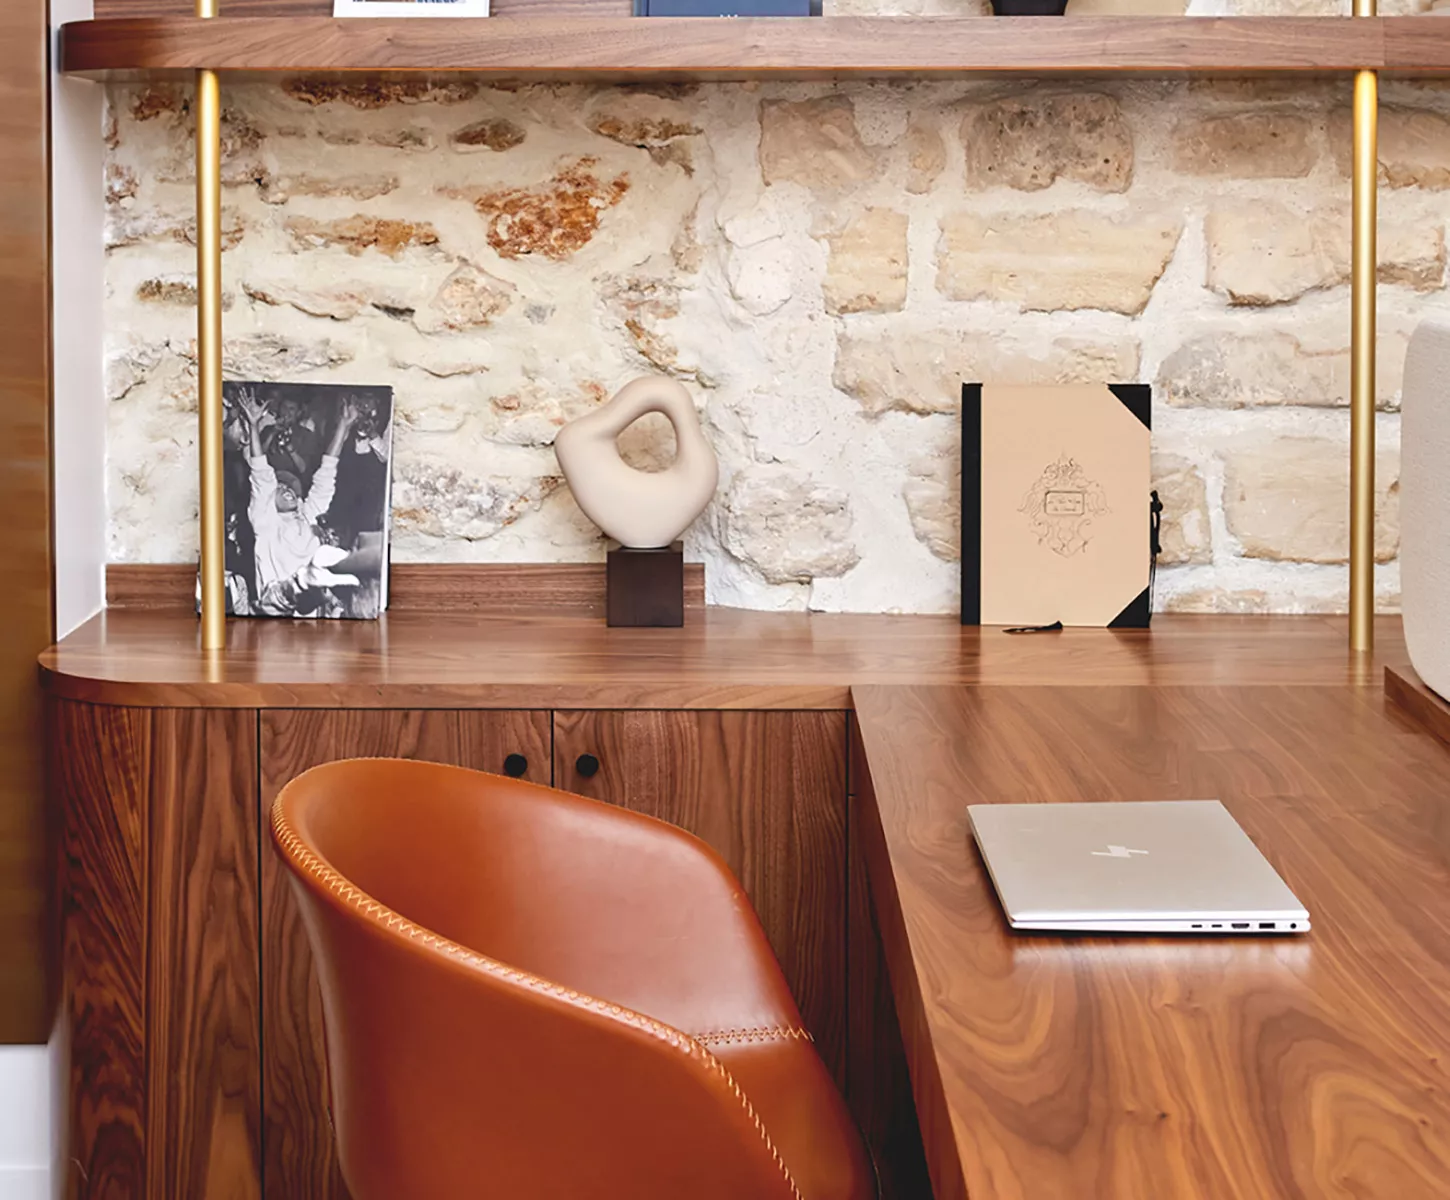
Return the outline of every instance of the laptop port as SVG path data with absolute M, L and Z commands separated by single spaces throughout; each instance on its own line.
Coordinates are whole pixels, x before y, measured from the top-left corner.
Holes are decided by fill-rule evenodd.
M 1251 927 L 1249 922 L 1233 922 L 1230 926 L 1234 929 L 1248 929 Z
M 1259 929 L 1264 930 L 1272 930 L 1276 928 L 1275 922 L 1269 921 L 1271 922 L 1259 922 Z
M 1202 923 L 1195 923 L 1190 928 L 1197 929 L 1201 929 L 1204 927 Z

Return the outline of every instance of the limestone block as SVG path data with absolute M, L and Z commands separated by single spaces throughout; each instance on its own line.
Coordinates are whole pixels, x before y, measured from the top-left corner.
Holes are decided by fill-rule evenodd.
M 1187 459 L 1168 453 L 1154 453 L 1152 457 L 1153 485 L 1164 507 L 1161 517 L 1161 545 L 1160 565 L 1212 562 L 1211 527 L 1205 482 L 1198 468 Z
M 372 302 L 371 288 L 361 282 L 328 284 L 316 287 L 307 287 L 280 280 L 250 279 L 243 283 L 243 292 L 254 302 L 273 307 L 287 306 L 309 315 L 340 321 L 350 320 L 369 308 Z
M 960 561 L 961 499 L 961 456 L 959 436 L 955 435 L 930 451 L 912 460 L 908 468 L 908 478 L 901 491 L 915 537 L 937 558 L 950 562 Z
M 753 567 L 770 583 L 809 583 L 813 578 L 843 576 L 858 563 L 860 557 L 852 539 L 853 517 L 848 497 L 843 492 L 817 482 L 804 472 L 754 467 L 738 472 L 725 499 L 720 523 L 722 544 L 729 553 Z
M 867 182 L 876 176 L 879 155 L 863 143 L 856 124 L 853 103 L 845 97 L 829 96 L 801 102 L 767 101 L 761 107 L 760 165 L 764 183 L 795 182 L 815 190 L 830 191 Z
M 384 174 L 349 176 L 329 176 L 305 173 L 304 174 L 270 177 L 261 187 L 262 200 L 272 204 L 283 204 L 295 196 L 323 197 L 337 197 L 354 200 L 368 200 L 395 192 L 400 185 L 397 175 Z
M 1139 344 L 1128 338 L 1095 340 L 1062 336 L 1046 344 L 1036 340 L 1019 343 L 991 335 L 936 328 L 925 330 L 871 334 L 840 333 L 833 382 L 836 387 L 858 401 L 865 415 L 873 418 L 890 411 L 920 414 L 959 412 L 962 383 L 978 381 L 1008 384 L 1130 381 L 1138 376 Z
M 1177 123 L 1172 134 L 1172 166 L 1181 173 L 1197 176 L 1240 178 L 1299 178 L 1311 173 L 1319 157 L 1312 142 L 1314 122 L 1300 114 L 1276 109 L 1260 109 L 1229 114 L 1193 117 Z
M 1208 246 L 1208 287 L 1227 296 L 1234 305 L 1270 305 L 1294 300 L 1311 291 L 1349 283 L 1351 257 L 1350 216 L 1347 208 L 1327 208 L 1301 213 L 1271 201 L 1252 204 L 1221 205 L 1207 214 L 1205 230 Z M 1380 220 L 1378 280 L 1423 291 L 1440 288 L 1445 274 L 1444 230 L 1440 225 Z
M 1214 332 L 1197 335 L 1180 344 L 1163 361 L 1157 380 L 1157 396 L 1174 407 L 1236 408 L 1293 405 L 1326 407 L 1347 406 L 1349 397 L 1350 350 L 1346 344 L 1329 349 L 1309 349 L 1293 334 L 1283 331 L 1248 334 Z M 1392 407 L 1400 385 L 1404 354 L 1404 337 L 1388 330 L 1382 336 L 1378 367 L 1378 404 L 1381 409 Z
M 1378 143 L 1379 177 L 1382 183 L 1394 188 L 1413 187 L 1442 190 L 1450 187 L 1450 117 L 1431 110 L 1385 105 L 1379 110 Z M 1352 126 L 1350 113 L 1340 110 L 1335 113 L 1330 125 L 1330 140 L 1339 172 L 1346 177 L 1350 175 L 1352 156 Z
M 1045 189 L 1060 178 L 1079 182 L 1104 192 L 1126 192 L 1132 178 L 1134 157 L 1133 137 L 1116 99 L 1103 93 L 1077 92 L 1039 94 L 1031 92 L 971 106 L 962 120 L 961 133 L 966 155 L 966 180 L 969 190 L 1004 186 L 1026 191 Z
M 1022 309 L 1042 311 L 1100 309 L 1132 315 L 1141 312 L 1172 257 L 1182 231 L 1182 220 L 1175 216 L 1145 215 L 1119 220 L 1089 210 L 1069 209 L 1036 215 L 980 214 L 966 209 L 944 217 L 938 255 L 937 289 L 957 300 L 994 299 L 1018 304 Z
M 333 76 L 308 76 L 285 79 L 281 85 L 282 92 L 293 100 L 314 107 L 331 103 L 341 103 L 357 109 L 370 110 L 385 108 L 391 105 L 433 103 L 447 105 L 462 103 L 478 95 L 480 83 L 467 77 L 446 77 L 435 80 L 424 76 L 391 75 L 352 79 Z
M 924 194 L 930 190 L 945 167 L 946 152 L 943 138 L 933 116 L 923 112 L 915 112 L 910 117 L 906 133 L 907 169 L 906 190 L 913 194 Z
M 1229 530 L 1240 542 L 1244 556 L 1277 561 L 1340 564 L 1348 559 L 1349 470 L 1347 442 L 1317 437 L 1280 436 L 1241 445 L 1225 456 L 1224 513 Z M 1398 488 L 1398 454 L 1381 449 L 1376 461 L 1376 560 L 1391 561 L 1397 554 L 1399 538 Z
M 826 309 L 833 314 L 899 311 L 905 305 L 907 285 L 907 240 L 908 218 L 904 213 L 884 208 L 870 208 L 839 232 L 828 236 L 829 258 L 823 289 Z

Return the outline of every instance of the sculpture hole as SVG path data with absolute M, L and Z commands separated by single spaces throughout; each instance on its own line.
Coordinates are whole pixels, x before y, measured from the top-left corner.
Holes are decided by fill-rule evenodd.
M 677 443 L 673 426 L 667 417 L 660 413 L 646 413 L 621 431 L 615 441 L 622 460 L 631 467 L 649 473 L 657 473 L 667 469 L 674 463 L 677 453 Z

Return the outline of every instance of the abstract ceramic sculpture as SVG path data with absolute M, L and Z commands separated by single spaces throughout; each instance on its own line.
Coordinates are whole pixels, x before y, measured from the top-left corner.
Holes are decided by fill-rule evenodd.
M 664 377 L 647 377 L 632 381 L 603 406 L 563 427 L 554 440 L 558 462 L 581 510 L 609 536 L 630 549 L 653 549 L 667 547 L 695 520 L 712 498 L 718 481 L 718 462 L 701 430 L 692 399 L 681 383 Z M 641 416 L 655 412 L 663 413 L 674 428 L 677 450 L 673 463 L 665 470 L 651 473 L 635 469 L 621 459 L 617 444 L 618 435 Z

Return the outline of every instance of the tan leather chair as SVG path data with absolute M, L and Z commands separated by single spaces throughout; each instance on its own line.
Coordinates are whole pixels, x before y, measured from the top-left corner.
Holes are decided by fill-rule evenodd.
M 747 897 L 719 857 L 699 840 L 665 823 L 552 789 L 454 767 L 400 760 L 357 760 L 317 767 L 286 786 L 272 811 L 273 838 L 291 873 L 321 981 L 338 1157 L 355 1200 L 870 1200 L 875 1178 L 845 1107 L 807 1032 Z

